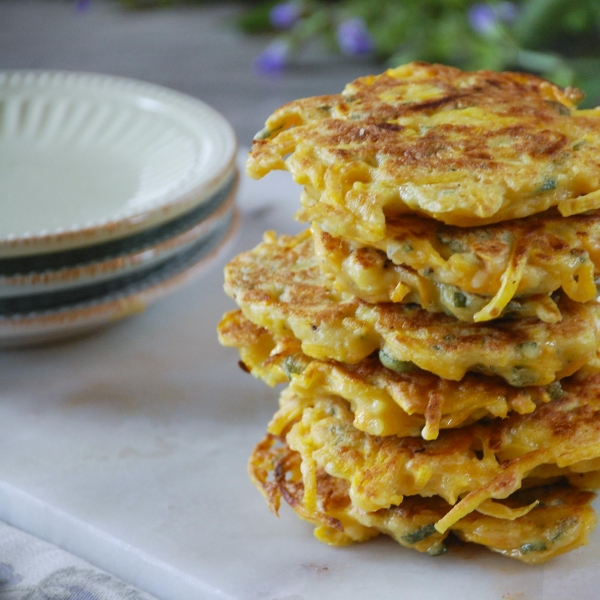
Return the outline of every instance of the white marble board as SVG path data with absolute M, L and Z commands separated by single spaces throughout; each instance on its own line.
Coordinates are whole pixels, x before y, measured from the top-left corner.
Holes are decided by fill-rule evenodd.
M 238 369 L 236 351 L 219 347 L 214 330 L 222 312 L 234 306 L 222 291 L 222 268 L 227 258 L 258 243 L 265 228 L 291 233 L 301 228 L 290 219 L 298 204 L 299 191 L 284 174 L 273 174 L 262 182 L 244 181 L 240 195 L 244 218 L 239 238 L 198 281 L 133 318 L 92 335 L 60 345 L 0 352 L 0 519 L 57 544 L 165 600 L 226 599 L 251 600 L 364 600 L 386 599 L 429 600 L 593 600 L 600 590 L 600 533 L 594 532 L 589 546 L 540 567 L 529 567 L 475 548 L 433 559 L 404 549 L 384 538 L 346 548 L 330 548 L 313 539 L 311 526 L 298 520 L 288 508 L 276 519 L 246 476 L 247 458 L 275 409 L 277 393 Z

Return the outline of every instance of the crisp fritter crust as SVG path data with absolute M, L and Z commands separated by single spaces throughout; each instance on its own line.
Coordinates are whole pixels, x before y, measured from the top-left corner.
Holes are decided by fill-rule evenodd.
M 376 354 L 366 358 L 355 365 L 312 359 L 302 353 L 298 341 L 292 338 L 275 340 L 267 330 L 253 324 L 239 310 L 227 313 L 218 326 L 219 338 L 222 344 L 238 348 L 245 368 L 255 376 L 272 385 L 289 381 L 294 400 L 284 402 L 270 426 L 270 431 L 280 431 L 284 424 L 300 415 L 304 408 L 311 405 L 313 396 L 336 395 L 351 403 L 354 416 L 353 427 L 372 435 L 420 436 L 428 440 L 437 439 L 440 429 L 451 429 L 467 425 L 482 418 L 505 417 L 512 411 L 522 414 L 530 413 L 538 406 L 561 394 L 560 384 L 556 382 L 546 387 L 513 388 L 500 378 L 468 373 L 460 382 L 446 380 L 417 368 L 404 373 L 399 373 L 383 366 Z
M 372 305 L 337 290 L 330 279 L 321 273 L 309 231 L 295 237 L 267 235 L 265 242 L 233 259 L 225 268 L 225 289 L 251 321 L 271 332 L 277 338 L 296 337 L 302 344 L 302 351 L 310 357 L 354 364 L 380 349 L 393 360 L 410 362 L 445 379 L 461 380 L 468 371 L 500 376 L 513 386 L 544 385 L 571 374 L 595 357 L 600 335 L 598 324 L 600 305 L 595 303 L 580 304 L 563 297 L 557 302 L 563 319 L 551 324 L 532 318 L 515 320 L 501 319 L 481 324 L 464 323 L 444 314 L 430 313 L 416 305 L 387 303 Z
M 597 297 L 595 278 L 600 272 L 600 210 L 589 214 L 565 218 L 553 213 L 487 226 L 466 229 L 444 225 L 432 220 L 407 216 L 388 221 L 388 236 L 371 247 L 332 236 L 315 226 L 313 230 L 316 251 L 323 269 L 346 291 L 353 293 L 369 302 L 416 302 L 430 311 L 445 312 L 465 321 L 486 321 L 508 313 L 515 316 L 537 316 L 550 323 L 561 318 L 549 294 L 561 288 L 568 297 L 578 302 L 587 302 Z
M 600 123 L 600 111 L 575 111 L 582 94 L 571 88 L 564 90 L 535 76 L 523 73 L 465 72 L 447 66 L 412 63 L 378 75 L 360 78 L 346 87 L 342 94 L 297 100 L 283 106 L 272 115 L 254 143 L 247 164 L 248 175 L 258 178 L 275 169 L 287 169 L 304 188 L 302 219 L 316 222 L 329 233 L 369 244 L 386 238 L 386 218 L 411 212 L 463 227 L 493 223 L 534 214 L 557 205 L 564 216 L 600 207 Z
M 353 425 L 354 416 L 348 403 L 336 396 L 315 396 L 310 406 L 305 406 L 299 415 L 290 413 L 291 418 L 286 424 L 275 418 L 278 425 L 277 435 L 285 435 L 291 449 L 300 453 L 304 464 L 302 472 L 307 493 L 305 501 L 309 505 L 314 499 L 314 475 L 319 467 L 334 477 L 344 479 L 350 484 L 349 493 L 353 506 L 368 513 L 401 504 L 406 496 L 439 496 L 454 507 L 435 526 L 441 534 L 473 510 L 484 510 L 491 515 L 494 507 L 489 501 L 507 498 L 522 486 L 525 478 L 540 481 L 566 476 L 572 485 L 588 489 L 597 486 L 600 463 L 600 373 L 582 380 L 573 379 L 563 383 L 564 395 L 525 415 L 511 414 L 508 418 L 475 423 L 467 427 L 442 431 L 436 440 L 428 441 L 413 437 L 373 436 L 358 430 Z M 295 399 L 289 390 L 282 395 L 282 406 Z
M 441 535 L 431 526 L 449 512 L 451 507 L 439 497 L 406 497 L 400 505 L 368 513 L 354 508 L 349 495 L 349 485 L 345 480 L 333 477 L 320 468 L 316 471 L 316 501 L 313 506 L 307 506 L 301 470 L 302 459 L 298 453 L 291 450 L 284 439 L 269 434 L 255 449 L 249 461 L 249 472 L 254 483 L 265 496 L 272 510 L 277 513 L 282 498 L 303 519 L 315 525 L 315 536 L 323 542 L 334 545 L 342 545 L 367 540 L 381 533 L 387 534 L 405 547 L 435 555 L 446 553 L 444 542 L 450 532 L 467 542 L 474 542 L 506 556 L 531 564 L 540 564 L 555 556 L 587 544 L 588 535 L 595 525 L 597 518 L 591 506 L 595 494 L 562 484 L 537 487 L 515 492 L 503 504 L 509 509 L 535 505 L 526 514 L 515 518 L 508 524 L 506 519 L 486 515 L 476 511 L 467 515 Z

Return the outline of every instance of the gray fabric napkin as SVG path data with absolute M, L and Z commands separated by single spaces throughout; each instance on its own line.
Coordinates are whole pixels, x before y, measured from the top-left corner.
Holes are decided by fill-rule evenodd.
M 0 600 L 157 600 L 154 596 L 149 595 L 53 545 L 0 522 Z

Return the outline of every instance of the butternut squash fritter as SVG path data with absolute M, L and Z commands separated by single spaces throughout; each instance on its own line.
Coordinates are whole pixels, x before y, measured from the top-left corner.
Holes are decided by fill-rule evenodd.
M 561 322 L 547 324 L 535 318 L 517 319 L 497 319 L 488 323 L 468 324 L 442 314 L 429 312 L 412 304 L 370 304 L 336 289 L 332 281 L 321 273 L 309 231 L 294 237 L 284 236 L 278 239 L 270 232 L 264 242 L 251 251 L 239 254 L 225 268 L 225 289 L 252 322 L 266 329 L 277 338 L 296 337 L 301 343 L 303 353 L 313 358 L 355 364 L 379 349 L 392 361 L 410 362 L 443 378 L 458 381 L 469 371 L 499 376 L 515 387 L 546 385 L 573 373 L 595 356 L 599 340 L 598 318 L 600 307 L 596 302 L 581 304 L 562 296 L 557 303 L 562 316 Z
M 325 272 L 334 278 L 342 290 L 352 293 L 369 302 L 416 302 L 430 311 L 451 314 L 463 321 L 486 321 L 505 314 L 517 317 L 536 316 L 547 322 L 556 322 L 561 316 L 549 294 L 559 289 L 576 302 L 588 302 L 597 296 L 595 278 L 600 272 L 600 210 L 590 214 L 565 218 L 555 214 L 546 214 L 484 227 L 464 228 L 443 225 L 430 219 L 411 217 L 394 218 L 388 221 L 388 237 L 371 247 L 334 237 L 314 226 L 315 250 Z
M 354 239 L 369 245 L 387 237 L 386 219 L 406 213 L 424 215 L 449 224 L 465 227 L 488 224 L 533 215 L 556 205 L 564 217 L 600 207 L 600 118 L 599 110 L 576 111 L 582 93 L 572 88 L 563 89 L 535 76 L 523 73 L 467 72 L 440 65 L 413 63 L 377 75 L 360 78 L 346 86 L 342 94 L 300 99 L 280 107 L 267 121 L 265 129 L 257 134 L 247 164 L 247 174 L 258 179 L 273 169 L 287 169 L 304 189 L 300 219 L 316 222 L 332 235 Z
M 272 511 L 278 513 L 282 497 L 300 517 L 316 526 L 315 535 L 320 541 L 333 545 L 341 545 L 368 540 L 382 533 L 390 536 L 403 546 L 436 556 L 447 552 L 444 542 L 451 532 L 464 541 L 480 544 L 505 556 L 531 564 L 543 563 L 553 557 L 587 544 L 589 532 L 594 528 L 598 517 L 590 506 L 596 494 L 559 483 L 517 491 L 495 508 L 506 507 L 510 520 L 474 511 L 455 523 L 443 534 L 436 531 L 433 525 L 447 514 L 451 507 L 439 497 L 424 498 L 419 496 L 406 497 L 400 505 L 368 513 L 355 508 L 350 499 L 348 481 L 328 475 L 322 467 L 316 471 L 316 501 L 313 506 L 307 506 L 302 472 L 302 457 L 288 447 L 284 439 L 270 434 L 256 447 L 250 459 L 249 470 L 252 480 L 266 498 Z M 533 507 L 519 517 L 519 507 Z
M 348 403 L 335 396 L 315 396 L 311 406 L 303 409 L 300 415 L 291 413 L 289 421 L 275 418 L 270 427 L 270 434 L 284 436 L 290 448 L 301 454 L 303 466 L 304 503 L 310 510 L 317 502 L 316 472 L 319 467 L 334 477 L 346 480 L 349 484 L 349 496 L 354 507 L 368 513 L 402 504 L 407 496 L 439 496 L 453 507 L 435 525 L 437 532 L 444 533 L 462 518 L 476 510 L 497 516 L 503 514 L 492 500 L 506 499 L 521 487 L 526 479 L 535 482 L 565 477 L 571 485 L 588 489 L 598 486 L 600 462 L 600 373 L 583 380 L 573 379 L 563 384 L 564 394 L 527 415 L 512 414 L 507 418 L 475 423 L 467 427 L 442 431 L 437 439 L 429 441 L 414 437 L 372 436 L 353 427 L 354 416 Z M 282 406 L 295 399 L 289 390 L 282 397 Z
M 300 416 L 304 408 L 309 407 L 314 396 L 336 395 L 350 402 L 354 416 L 353 427 L 372 435 L 422 436 L 426 440 L 437 439 L 440 429 L 451 429 L 467 425 L 483 418 L 505 417 L 512 411 L 522 414 L 530 413 L 539 405 L 548 402 L 562 393 L 560 383 L 556 382 L 545 387 L 514 388 L 501 379 L 477 374 L 468 374 L 459 382 L 445 380 L 417 368 L 407 369 L 405 365 L 394 365 L 381 356 L 389 367 L 384 367 L 378 354 L 367 357 L 355 365 L 313 359 L 303 354 L 298 341 L 293 338 L 275 340 L 267 330 L 253 324 L 238 310 L 226 314 L 218 326 L 220 343 L 238 348 L 244 368 L 270 385 L 288 382 L 293 399 L 282 402 L 281 409 L 271 424 L 274 429 L 279 430 L 278 421 L 288 422 Z

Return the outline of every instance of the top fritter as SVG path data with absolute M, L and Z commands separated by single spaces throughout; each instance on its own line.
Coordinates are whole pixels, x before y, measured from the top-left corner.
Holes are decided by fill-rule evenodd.
M 256 137 L 247 165 L 248 174 L 256 179 L 275 169 L 288 169 L 297 182 L 305 186 L 299 218 L 316 222 L 331 234 L 369 244 L 386 237 L 386 217 L 409 213 L 423 214 L 448 224 L 468 227 L 524 217 L 556 206 L 564 217 L 600 207 L 600 110 L 575 111 L 582 94 L 573 88 L 562 89 L 538 77 L 525 73 L 465 72 L 446 66 L 412 63 L 378 75 L 361 78 L 346 86 L 342 94 L 296 100 L 276 110 Z

